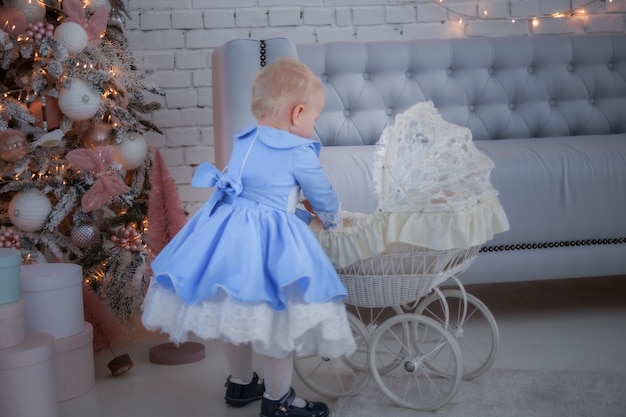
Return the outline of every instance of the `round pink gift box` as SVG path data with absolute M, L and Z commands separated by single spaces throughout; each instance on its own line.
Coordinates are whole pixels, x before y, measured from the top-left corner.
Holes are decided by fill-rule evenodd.
M 0 408 L 3 416 L 18 417 L 58 417 L 58 407 L 55 383 L 54 350 L 54 339 L 51 335 L 43 333 L 28 333 L 25 340 L 20 344 L 4 349 L 0 349 Z
M 66 401 L 80 396 L 87 393 L 93 389 L 95 385 L 95 376 L 93 346 L 93 326 L 88 322 L 84 322 L 84 331 L 76 335 L 60 339 L 55 339 L 55 355 L 54 360 L 56 372 L 56 381 L 57 397 L 58 401 Z
M 79 265 L 66 263 L 42 263 L 44 264 L 23 265 L 21 269 L 22 294 L 26 300 L 26 323 L 28 331 L 49 333 L 56 339 L 63 338 L 76 335 L 84 331 L 84 315 L 82 295 L 82 269 Z
M 21 300 L 6 304 L 0 304 L 0 349 L 2 349 L 22 343 L 26 337 L 25 302 L 24 298 L 19 299 Z

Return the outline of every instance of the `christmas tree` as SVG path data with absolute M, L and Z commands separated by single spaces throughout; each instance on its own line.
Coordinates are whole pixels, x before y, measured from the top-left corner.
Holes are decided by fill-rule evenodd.
M 124 28 L 127 12 L 122 0 L 4 0 L 0 9 L 0 217 L 0 246 L 20 249 L 24 263 L 63 262 L 82 265 L 85 282 L 123 323 L 140 305 L 149 275 L 150 251 L 147 245 L 148 225 L 147 217 L 151 178 L 151 152 L 143 133 L 159 130 L 144 117 L 160 106 L 146 99 L 147 93 L 163 94 L 158 88 L 148 84 L 147 79 L 152 71 L 137 54 L 129 50 Z

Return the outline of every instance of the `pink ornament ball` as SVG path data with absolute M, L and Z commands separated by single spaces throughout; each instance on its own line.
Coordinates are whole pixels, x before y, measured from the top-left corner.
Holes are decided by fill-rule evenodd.
M 85 132 L 83 136 L 83 142 L 85 146 L 94 149 L 100 146 L 113 145 L 115 138 L 115 133 L 114 126 L 106 123 L 98 123 L 96 124 L 92 124 Z
M 45 130 L 53 130 L 60 126 L 62 121 L 62 117 L 57 98 L 45 95 L 45 110 L 47 129 Z M 36 98 L 29 106 L 29 111 L 37 120 L 34 125 L 43 129 L 43 104 L 41 98 Z
M 6 32 L 14 38 L 24 33 L 27 29 L 28 22 L 27 22 L 23 12 L 15 7 L 4 7 L 0 9 L 0 29 Z
M 23 158 L 28 153 L 28 143 L 25 134 L 15 129 L 8 129 L 0 133 L 0 156 L 4 161 L 11 162 L 15 162 Z

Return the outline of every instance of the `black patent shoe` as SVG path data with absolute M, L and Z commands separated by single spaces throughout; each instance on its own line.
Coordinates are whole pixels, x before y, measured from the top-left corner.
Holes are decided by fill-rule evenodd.
M 230 376 L 229 376 L 225 385 L 227 387 L 225 398 L 226 403 L 234 407 L 243 407 L 249 403 L 263 398 L 263 394 L 265 389 L 263 382 L 259 383 L 259 377 L 255 372 L 252 381 L 248 384 L 244 385 L 235 383 L 230 381 Z
M 329 414 L 329 408 L 324 402 L 312 402 L 306 401 L 306 406 L 301 408 L 291 405 L 296 397 L 295 392 L 291 387 L 289 392 L 279 400 L 273 401 L 264 397 L 262 400 L 260 417 L 327 417 Z

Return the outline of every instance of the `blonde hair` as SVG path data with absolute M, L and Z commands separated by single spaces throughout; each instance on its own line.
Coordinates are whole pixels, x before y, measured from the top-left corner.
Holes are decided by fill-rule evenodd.
M 275 117 L 286 108 L 301 103 L 306 103 L 316 88 L 322 88 L 321 82 L 312 70 L 305 64 L 295 59 L 280 58 L 261 69 L 255 78 L 253 83 L 251 109 L 253 114 L 257 119 L 269 117 Z

